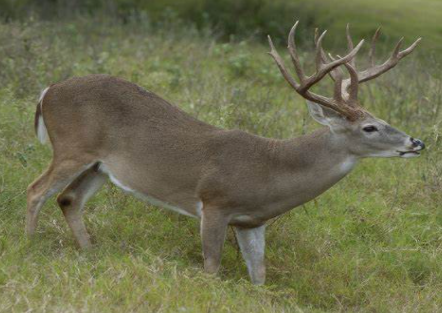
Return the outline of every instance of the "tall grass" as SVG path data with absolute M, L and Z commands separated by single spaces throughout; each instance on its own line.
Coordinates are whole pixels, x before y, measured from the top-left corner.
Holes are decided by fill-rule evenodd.
M 177 27 L 166 23 L 160 29 L 140 20 L 123 23 L 78 17 L 64 22 L 32 20 L 0 24 L 0 136 L 0 312 L 124 312 L 128 311 L 195 312 L 436 312 L 442 308 L 441 288 L 442 282 L 442 189 L 441 106 L 442 88 L 436 60 L 432 61 L 433 67 L 423 65 L 432 55 L 411 56 L 392 71 L 362 89 L 362 102 L 373 113 L 426 142 L 428 149 L 419 159 L 365 160 L 350 176 L 319 198 L 273 221 L 269 227 L 267 251 L 268 283 L 264 288 L 251 286 L 232 233 L 228 237 L 223 258 L 223 268 L 219 277 L 206 276 L 201 271 L 202 264 L 198 221 L 141 203 L 108 184 L 87 206 L 84 218 L 97 246 L 91 252 L 78 251 L 60 211 L 53 200 L 42 211 L 37 238 L 30 242 L 24 238 L 25 188 L 47 165 L 52 155 L 49 147 L 39 145 L 33 133 L 32 120 L 39 92 L 49 84 L 69 77 L 97 73 L 107 73 L 128 79 L 158 94 L 204 121 L 226 128 L 238 128 L 263 136 L 282 138 L 297 136 L 318 127 L 308 116 L 304 103 L 286 84 L 268 55 L 268 48 L 253 41 L 220 42 L 208 28 L 201 30 L 183 23 Z M 312 53 L 306 48 L 301 58 L 311 67 Z M 328 83 L 319 86 L 320 93 L 331 93 Z

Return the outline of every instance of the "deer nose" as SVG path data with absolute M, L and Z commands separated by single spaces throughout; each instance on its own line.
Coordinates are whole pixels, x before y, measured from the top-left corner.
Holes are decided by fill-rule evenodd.
M 413 147 L 420 147 L 422 151 L 425 148 L 425 144 L 420 139 L 410 138 Z

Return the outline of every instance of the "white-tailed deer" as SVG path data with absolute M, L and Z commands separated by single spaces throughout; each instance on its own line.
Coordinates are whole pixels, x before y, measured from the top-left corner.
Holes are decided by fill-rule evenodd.
M 289 35 L 289 52 L 299 80 L 291 77 L 270 40 L 271 53 L 284 77 L 296 91 L 307 100 L 311 116 L 324 127 L 310 134 L 287 140 L 268 139 L 237 130 L 223 130 L 199 121 L 158 96 L 122 79 L 104 75 L 93 75 L 71 79 L 52 85 L 42 93 L 35 117 L 36 133 L 42 142 L 49 139 L 53 149 L 53 159 L 48 169 L 28 187 L 26 230 L 29 235 L 35 234 L 38 214 L 45 201 L 52 195 L 62 191 L 57 200 L 73 233 L 81 248 L 89 247 L 91 242 L 82 219 L 82 209 L 85 203 L 109 178 L 115 185 L 144 199 L 186 215 L 200 218 L 205 272 L 217 273 L 228 224 L 233 226 L 253 284 L 263 284 L 265 279 L 264 250 L 264 233 L 266 221 L 317 197 L 349 173 L 360 158 L 368 157 L 410 157 L 418 155 L 425 145 L 375 117 L 358 105 L 358 84 L 376 77 L 393 67 L 416 47 L 418 40 L 407 49 L 400 51 L 401 40 L 387 61 L 381 65 L 373 65 L 368 69 L 359 73 L 355 68 L 355 56 L 363 42 L 354 47 L 347 31 L 349 50 L 347 55 L 335 59 L 325 54 L 321 45 L 325 32 L 316 39 L 316 74 L 306 76 L 298 58 L 294 41 L 296 23 Z M 334 98 L 328 98 L 311 92 L 310 88 L 328 74 L 334 79 Z M 344 79 L 340 65 L 348 71 L 350 78 Z M 373 56 L 378 30 L 374 37 L 370 55 Z

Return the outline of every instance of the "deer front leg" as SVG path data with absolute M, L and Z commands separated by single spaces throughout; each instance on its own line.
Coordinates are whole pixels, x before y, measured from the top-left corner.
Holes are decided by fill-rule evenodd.
M 228 226 L 227 219 L 218 209 L 207 208 L 203 209 L 201 223 L 201 228 L 202 246 L 204 261 L 204 270 L 206 273 L 213 274 L 217 273 L 221 260 L 221 256 L 226 234 L 227 224 Z
M 265 239 L 265 225 L 259 227 L 253 228 L 245 228 L 235 227 L 235 231 L 238 242 L 244 259 L 246 263 L 251 280 L 252 283 L 256 285 L 260 285 L 264 284 L 265 280 L 265 273 L 266 271 L 264 261 Z

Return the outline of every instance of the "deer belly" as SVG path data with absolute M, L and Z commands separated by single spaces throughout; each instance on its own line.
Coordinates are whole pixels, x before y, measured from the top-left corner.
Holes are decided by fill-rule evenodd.
M 201 201 L 196 202 L 192 211 L 188 210 L 153 197 L 144 191 L 141 191 L 136 188 L 134 188 L 127 183 L 116 177 L 113 172 L 111 172 L 107 166 L 101 163 L 100 169 L 103 173 L 107 174 L 112 183 L 126 192 L 130 193 L 141 200 L 149 203 L 153 205 L 168 209 L 187 216 L 194 217 L 201 217 L 202 207 L 203 205 Z

